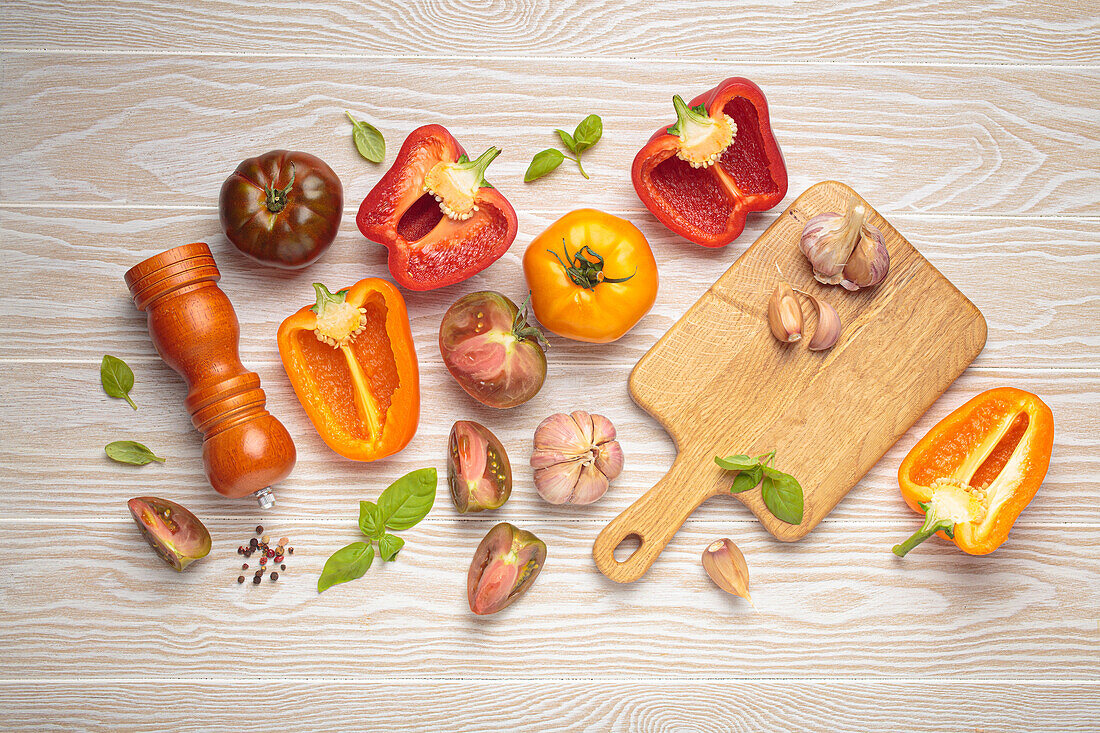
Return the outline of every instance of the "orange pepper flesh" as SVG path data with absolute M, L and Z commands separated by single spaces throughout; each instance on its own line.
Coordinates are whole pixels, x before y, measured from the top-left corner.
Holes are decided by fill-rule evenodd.
M 909 453 L 900 466 L 898 477 L 903 498 L 912 509 L 925 515 L 925 524 L 913 537 L 893 549 L 901 557 L 933 533 L 954 541 L 965 553 L 978 555 L 992 552 L 1005 541 L 1015 520 L 1035 495 L 1048 470 L 1053 444 L 1053 414 L 1038 396 L 1006 386 L 981 393 L 939 422 Z
M 391 455 L 406 446 L 415 433 L 419 416 L 419 382 L 416 358 L 404 299 L 391 283 L 371 277 L 334 296 L 320 297 L 317 306 L 307 306 L 285 320 L 279 329 L 278 342 L 283 364 L 301 404 L 323 440 L 337 453 L 353 460 L 369 461 Z M 338 309 L 350 306 L 356 310 L 338 312 L 358 320 L 358 329 L 336 346 L 318 339 L 318 309 L 325 300 Z
M 652 252 L 642 232 L 627 220 L 593 209 L 579 209 L 567 214 L 552 224 L 531 242 L 524 254 L 523 265 L 535 316 L 542 325 L 560 336 L 585 342 L 606 343 L 620 338 L 646 314 L 655 302 L 658 286 L 658 271 Z M 569 266 L 577 262 L 585 272 L 570 274 Z M 591 274 L 591 287 L 581 283 Z

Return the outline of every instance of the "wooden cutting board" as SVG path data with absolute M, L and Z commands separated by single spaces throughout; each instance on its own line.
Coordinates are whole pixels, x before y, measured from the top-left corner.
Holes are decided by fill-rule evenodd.
M 849 196 L 859 195 L 843 184 L 831 181 L 815 184 L 800 196 L 641 359 L 630 376 L 629 388 L 634 401 L 657 419 L 673 438 L 679 452 L 668 474 L 602 530 L 592 551 L 598 568 L 613 581 L 632 582 L 644 574 L 689 515 L 708 497 L 727 493 L 733 476 L 713 463 L 715 455 L 777 453 L 772 465 L 796 477 L 804 490 L 804 518 L 799 526 L 782 523 L 766 510 L 758 488 L 736 495 L 778 540 L 799 540 L 818 524 L 879 459 L 969 365 L 985 345 L 986 323 L 978 309 L 868 204 L 871 222 L 883 232 L 891 258 L 890 272 L 879 286 L 854 293 L 817 283 L 798 245 L 804 223 L 821 212 L 842 211 Z M 830 351 L 812 352 L 805 347 L 817 324 L 813 307 L 803 298 L 806 319 L 803 342 L 784 346 L 772 337 L 766 318 L 767 301 L 779 278 L 777 263 L 792 286 L 812 293 L 837 308 L 844 328 L 838 344 Z M 614 558 L 614 549 L 633 535 L 638 549 L 621 563 Z

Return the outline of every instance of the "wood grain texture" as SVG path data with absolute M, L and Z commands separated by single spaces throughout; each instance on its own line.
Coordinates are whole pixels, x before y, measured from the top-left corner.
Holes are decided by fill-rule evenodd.
M 384 691 L 376 680 L 312 680 L 301 682 L 262 677 L 254 682 L 188 681 L 37 682 L 33 688 L 0 684 L 0 712 L 7 731 L 125 731 L 160 733 L 168 721 L 178 733 L 204 733 L 214 728 L 237 731 L 310 730 L 464 731 L 468 733 L 564 730 L 603 733 L 753 733 L 782 730 L 794 733 L 866 733 L 871 729 L 917 733 L 1030 733 L 1048 731 L 1092 733 L 1099 714 L 1096 683 L 1076 682 L 1049 684 L 1005 680 L 992 684 L 950 680 L 830 682 L 808 681 L 793 685 L 786 681 L 604 683 L 597 681 L 386 681 Z
M 245 679 L 264 669 L 284 678 L 345 677 L 445 679 L 652 679 L 925 677 L 928 673 L 966 679 L 1095 679 L 1100 643 L 1100 540 L 1094 526 L 1016 527 L 1008 542 L 988 557 L 969 557 L 947 542 L 928 543 L 901 561 L 889 549 L 911 526 L 822 526 L 800 543 L 780 545 L 758 524 L 689 523 L 673 540 L 661 560 L 640 582 L 621 587 L 597 573 L 587 550 L 600 524 L 539 519 L 516 521 L 548 544 L 547 565 L 522 599 L 497 615 L 475 618 L 466 605 L 466 570 L 478 543 L 496 521 L 514 519 L 508 505 L 494 516 L 460 521 L 439 505 L 439 519 L 401 533 L 407 544 L 393 564 L 377 561 L 364 578 L 316 594 L 316 579 L 329 552 L 358 538 L 357 503 L 332 502 L 318 518 L 267 516 L 263 525 L 270 534 L 288 536 L 296 550 L 278 582 L 237 585 L 241 559 L 234 551 L 253 529 L 239 521 L 209 521 L 214 546 L 209 556 L 176 576 L 141 540 L 124 507 L 100 514 L 97 522 L 16 520 L 3 522 L 5 560 L 0 566 L 2 678 L 152 677 Z M 757 610 L 713 586 L 698 561 L 705 545 L 723 535 L 734 538 L 749 562 L 750 586 Z
M 659 66 L 614 59 L 588 63 L 551 59 L 520 63 L 505 60 L 395 59 L 380 61 L 302 57 L 278 65 L 266 57 L 128 55 L 123 58 L 61 54 L 10 54 L 4 56 L 5 92 L 0 109 L 1 199 L 8 203 L 45 201 L 211 205 L 222 182 L 242 159 L 275 147 L 317 152 L 340 175 L 348 202 L 359 202 L 386 168 L 364 162 L 354 150 L 345 109 L 373 123 L 386 135 L 389 162 L 410 130 L 427 123 L 442 123 L 470 151 L 503 146 L 487 175 L 520 212 L 588 206 L 615 211 L 642 210 L 629 180 L 629 162 L 655 129 L 673 122 L 672 94 L 703 90 L 735 73 L 751 76 L 767 94 L 773 127 L 790 172 L 790 198 L 819 180 L 839 179 L 866 193 L 882 213 L 1100 215 L 1100 171 L 1082 161 L 1100 151 L 1100 67 L 1044 68 L 738 64 L 698 61 Z M 586 182 L 566 167 L 534 183 L 522 184 L 522 175 L 535 152 L 558 143 L 553 128 L 574 125 L 591 111 L 603 115 L 604 139 L 585 154 Z M 102 164 L 87 165 L 91 151 Z
M 237 5 L 213 0 L 198 0 L 184 7 L 167 0 L 85 0 L 77 4 L 56 0 L 25 0 L 6 4 L 0 48 L 213 51 L 264 54 L 298 53 L 484 57 L 611 56 L 663 61 L 691 58 L 761 59 L 799 62 L 816 59 L 865 61 L 974 62 L 976 49 L 986 63 L 1090 63 L 1100 59 L 1094 40 L 1100 26 L 1094 6 L 1082 1 L 1035 4 L 1022 0 L 892 3 L 885 0 L 834 3 L 824 13 L 816 3 L 775 3 L 759 0 L 732 4 L 710 0 L 672 0 L 662 3 L 529 0 L 483 3 L 448 0 L 314 0 L 292 4 L 272 3 L 243 20 Z
M 133 362 L 155 358 L 140 314 L 130 304 L 122 277 L 128 267 L 172 245 L 193 241 L 209 242 L 223 275 L 221 283 L 242 322 L 241 353 L 246 363 L 278 361 L 274 337 L 281 319 L 315 298 L 310 283 L 320 281 L 337 288 L 369 276 L 389 277 L 384 249 L 362 238 L 349 212 L 333 247 L 307 271 L 292 273 L 257 266 L 238 252 L 222 235 L 214 203 L 198 209 L 25 207 L 0 209 L 0 234 L 6 255 L 0 259 L 0 282 L 21 283 L 18 288 L 0 286 L 0 359 L 99 360 L 104 351 Z M 1092 219 L 949 217 L 888 214 L 900 232 L 980 309 L 988 321 L 989 338 L 975 365 L 986 368 L 1096 368 L 1100 333 L 1080 326 L 1097 318 L 1100 307 L 1100 283 L 1093 273 L 1100 264 L 1100 229 Z M 654 310 L 620 341 L 596 347 L 551 335 L 550 362 L 577 364 L 621 364 L 625 373 L 778 215 L 781 209 L 750 217 L 745 233 L 729 247 L 715 251 L 696 246 L 670 233 L 649 214 L 619 212 L 641 228 L 658 259 L 661 284 Z M 441 363 L 436 342 L 441 317 L 452 302 L 472 290 L 497 289 L 520 301 L 523 293 L 522 254 L 529 242 L 556 219 L 559 212 L 521 211 L 519 237 L 502 260 L 463 284 L 424 293 L 405 292 L 421 362 Z M 49 296 L 27 298 L 26 291 Z M 30 317 L 37 328 L 26 328 Z
M 715 466 L 715 455 L 778 453 L 774 465 L 795 476 L 802 486 L 805 512 L 797 526 L 783 522 L 770 513 L 756 490 L 736 494 L 774 536 L 787 542 L 801 539 L 817 525 L 877 461 L 971 363 L 986 341 L 986 323 L 979 311 L 868 204 L 866 220 L 881 232 L 890 255 L 890 272 L 878 286 L 855 293 L 817 283 L 797 244 L 804 225 L 819 214 L 840 211 L 859 194 L 844 185 L 833 181 L 816 184 L 800 195 L 632 369 L 628 387 L 632 398 L 670 433 L 679 450 L 669 474 L 615 519 L 599 534 L 593 552 L 598 568 L 615 581 L 631 582 L 642 576 L 687 516 L 707 498 L 727 492 L 733 475 Z M 810 352 L 803 343 L 782 346 L 761 323 L 760 306 L 783 278 L 834 305 L 845 328 L 835 346 L 825 352 Z M 640 547 L 627 558 L 616 560 L 613 550 L 630 535 L 639 538 Z M 806 334 L 814 334 L 817 319 L 806 321 Z
M 1100 716 L 1097 480 L 1100 470 L 1100 336 L 1085 325 L 1100 321 L 1100 118 L 1100 14 L 1086 2 L 840 0 L 833 4 L 672 0 L 659 4 L 534 0 L 481 4 L 455 0 L 322 0 L 267 4 L 244 19 L 239 2 L 156 0 L 24 0 L 0 3 L 0 561 L 0 729 L 273 730 L 910 731 L 1093 731 Z M 704 503 L 646 579 L 625 588 L 603 579 L 587 554 L 599 528 L 669 470 L 672 441 L 626 394 L 627 371 L 775 217 L 753 216 L 738 243 L 712 253 L 672 237 L 640 206 L 627 178 L 628 162 L 652 131 L 672 117 L 669 99 L 739 73 L 762 84 L 791 174 L 789 201 L 815 181 L 836 177 L 854 185 L 983 311 L 990 327 L 986 351 L 803 543 L 780 546 L 730 497 Z M 386 272 L 382 252 L 364 241 L 352 223 L 355 206 L 384 171 L 356 155 L 343 110 L 379 125 L 392 158 L 404 136 L 419 123 L 441 122 L 469 147 L 504 146 L 489 175 L 518 208 L 521 230 L 513 252 L 465 285 L 407 297 L 424 377 L 425 420 L 411 446 L 396 457 L 368 465 L 338 459 L 317 438 L 285 380 L 273 342 L 277 323 L 310 298 L 313 280 L 339 285 Z M 437 360 L 436 329 L 445 307 L 468 290 L 490 288 L 519 296 L 522 248 L 558 215 L 587 204 L 631 219 L 651 239 L 663 286 L 653 310 L 624 340 L 598 348 L 553 339 L 547 388 L 525 407 L 501 414 L 468 401 Z M 293 433 L 301 456 L 272 513 L 218 496 L 203 480 L 199 438 L 179 405 L 186 387 L 156 356 L 120 279 L 127 267 L 167 246 L 208 240 L 242 325 L 242 360 L 262 376 L 271 409 Z M 1053 407 L 1058 428 L 1052 470 L 1005 545 L 991 556 L 973 559 L 934 539 L 900 562 L 888 550 L 918 523 L 898 495 L 895 467 L 932 424 L 977 392 L 1004 383 L 1037 392 Z M 448 429 L 462 417 L 492 426 L 511 453 L 518 483 L 511 502 L 491 517 L 460 517 L 443 494 L 396 564 L 317 597 L 314 582 L 327 553 L 354 538 L 355 503 L 409 470 L 441 461 Z M 306 274 L 277 273 L 250 265 L 226 243 L 217 225 L 217 189 L 240 160 L 278 146 L 319 153 L 342 177 L 349 207 L 337 244 Z M 612 417 L 625 442 L 627 469 L 600 503 L 579 510 L 539 501 L 525 469 L 533 426 L 551 411 L 585 406 Z M 550 563 L 526 598 L 498 616 L 475 620 L 464 607 L 464 573 L 474 546 L 498 517 L 535 531 L 550 544 Z M 215 552 L 179 577 L 158 565 L 125 512 L 126 498 L 153 493 L 182 501 L 212 526 Z M 238 587 L 235 548 L 259 520 L 301 539 L 298 559 L 278 585 Z M 607 137 L 585 156 L 589 183 L 565 168 L 534 184 L 520 183 L 531 155 L 558 142 L 552 132 L 593 112 L 603 115 Z M 704 544 L 725 535 L 746 550 L 759 615 L 712 587 L 697 562 Z M 99 393 L 96 371 L 104 352 L 123 356 L 137 371 L 137 413 Z M 168 464 L 131 470 L 103 458 L 103 443 L 134 436 L 167 453 Z
M 444 470 L 447 437 L 454 420 L 473 419 L 491 428 L 502 441 L 511 459 L 516 487 L 507 505 L 509 517 L 606 524 L 661 478 L 671 466 L 676 451 L 666 431 L 629 399 L 624 378 L 630 367 L 616 363 L 585 368 L 586 380 L 606 387 L 580 401 L 573 393 L 576 367 L 551 361 L 546 386 L 533 400 L 514 410 L 500 411 L 479 405 L 466 395 L 441 365 L 422 365 L 421 387 L 425 405 L 419 430 L 407 448 L 395 456 L 368 464 L 341 459 L 321 441 L 296 399 L 280 364 L 254 364 L 268 397 L 268 409 L 287 426 L 295 441 L 299 460 L 291 476 L 275 487 L 278 517 L 335 518 L 332 507 L 350 505 L 366 495 L 374 495 L 400 475 L 429 464 Z M 179 501 L 203 518 L 235 519 L 247 525 L 262 518 L 252 500 L 228 501 L 217 494 L 204 482 L 200 439 L 181 404 L 187 390 L 181 379 L 158 361 L 137 365 L 133 395 L 139 411 L 101 393 L 97 362 L 0 363 L 4 408 L 0 413 L 0 520 L 36 517 L 53 520 L 80 515 L 109 515 L 133 496 L 153 494 Z M 905 505 L 898 491 L 896 470 L 907 451 L 938 421 L 979 391 L 1008 384 L 1036 393 L 1053 408 L 1057 425 L 1053 460 L 1042 489 L 1019 519 L 1019 526 L 1055 526 L 1067 522 L 1100 522 L 1100 504 L 1094 501 L 1100 448 L 1100 372 L 984 372 L 971 369 L 912 427 L 824 522 L 842 526 L 851 521 L 907 530 L 915 529 L 917 517 Z M 601 501 L 587 507 L 550 506 L 536 495 L 529 463 L 532 436 L 540 420 L 552 412 L 583 407 L 607 416 L 615 423 L 626 456 L 624 471 Z M 102 446 L 115 439 L 138 439 L 167 458 L 167 463 L 142 467 L 121 466 L 106 459 Z M 691 521 L 712 520 L 734 525 L 757 521 L 731 497 L 718 497 L 701 506 Z M 440 516 L 462 522 L 445 496 L 441 496 Z M 586 556 L 591 548 L 587 544 L 574 550 Z

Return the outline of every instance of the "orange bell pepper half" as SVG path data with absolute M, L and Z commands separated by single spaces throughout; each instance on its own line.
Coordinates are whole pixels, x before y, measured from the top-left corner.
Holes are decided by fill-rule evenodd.
M 389 456 L 403 449 L 415 434 L 419 418 L 419 384 L 418 367 L 405 302 L 397 288 L 383 279 L 368 278 L 334 294 L 323 285 L 315 282 L 316 304 L 303 308 L 285 320 L 278 330 L 278 344 L 282 362 L 297 396 L 321 438 L 337 453 L 352 460 L 370 461 Z
M 892 549 L 900 558 L 934 533 L 951 540 L 967 554 L 980 555 L 991 553 L 1005 541 L 1014 522 L 1036 494 L 1048 469 L 1053 446 L 1054 424 L 1051 409 L 1037 396 L 1015 388 L 1003 387 L 981 393 L 948 415 L 914 446 L 899 468 L 898 478 L 901 492 L 908 506 L 926 517 L 922 527 L 910 538 Z

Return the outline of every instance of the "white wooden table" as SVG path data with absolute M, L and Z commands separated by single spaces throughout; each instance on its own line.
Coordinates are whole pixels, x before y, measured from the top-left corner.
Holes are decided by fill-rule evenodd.
M 0 6 L 0 435 L 0 729 L 197 730 L 985 731 L 1094 731 L 1100 728 L 1100 362 L 1100 42 L 1096 3 L 973 0 L 936 3 L 669 0 L 639 3 L 338 0 L 245 4 L 205 0 L 13 0 Z M 989 342 L 977 361 L 810 536 L 793 546 L 774 541 L 734 499 L 715 499 L 694 515 L 643 581 L 620 587 L 598 574 L 589 553 L 597 531 L 659 478 L 673 460 L 672 442 L 626 395 L 628 369 L 769 223 L 776 212 L 753 217 L 731 247 L 710 252 L 673 237 L 640 205 L 629 182 L 629 161 L 650 133 L 670 118 L 672 94 L 694 95 L 730 75 L 748 75 L 764 88 L 792 180 L 787 202 L 815 181 L 838 178 L 858 190 L 979 306 L 989 322 Z M 520 238 L 502 261 L 464 284 L 407 298 L 422 371 L 424 412 L 416 439 L 399 456 L 372 464 L 349 463 L 327 450 L 306 419 L 279 364 L 273 335 L 280 320 L 312 298 L 311 281 L 342 285 L 386 272 L 382 250 L 359 235 L 352 214 L 384 169 L 357 158 L 343 110 L 350 109 L 385 132 L 389 165 L 407 132 L 430 121 L 446 125 L 469 150 L 504 147 L 489 176 L 519 210 Z M 522 296 L 521 253 L 529 240 L 562 213 L 585 204 L 629 218 L 647 234 L 660 264 L 661 290 L 654 310 L 623 340 L 602 348 L 554 339 L 546 388 L 526 406 L 500 414 L 471 402 L 442 368 L 435 337 L 443 310 L 462 293 L 487 288 Z M 169 247 L 199 239 L 212 245 L 242 324 L 242 358 L 262 376 L 271 409 L 295 435 L 300 459 L 271 512 L 215 495 L 202 477 L 199 440 L 183 408 L 184 384 L 160 362 L 121 279 L 129 265 Z M 900 562 L 889 549 L 918 525 L 898 494 L 895 473 L 902 456 L 933 423 L 980 390 L 1007 383 L 1038 393 L 1052 406 L 1057 424 L 1054 458 L 1044 486 L 997 553 L 976 559 L 934 539 Z M 503 439 L 517 469 L 514 498 L 495 515 L 458 516 L 444 492 L 396 562 L 318 596 L 314 583 L 327 554 L 356 538 L 357 504 L 412 468 L 444 464 L 446 433 L 462 417 L 487 423 Z M 349 208 L 337 243 L 307 272 L 287 275 L 250 264 L 219 233 L 218 186 L 241 159 L 278 147 L 312 151 L 342 176 Z M 601 503 L 582 509 L 553 508 L 537 499 L 526 464 L 533 427 L 548 413 L 584 407 L 612 418 L 628 456 L 626 470 Z M 549 543 L 548 565 L 526 598 L 497 617 L 473 618 L 465 603 L 466 566 L 481 536 L 502 518 L 531 530 Z M 176 576 L 143 545 L 124 502 L 145 493 L 176 499 L 203 517 L 215 538 L 212 555 Z M 603 115 L 606 136 L 584 159 L 591 182 L 566 167 L 533 185 L 521 182 L 530 157 L 591 111 Z M 238 546 L 258 521 L 295 544 L 294 562 L 279 583 L 238 586 Z M 703 546 L 724 535 L 737 541 L 751 565 L 755 611 L 711 585 L 697 561 Z M 100 392 L 97 363 L 105 352 L 124 358 L 137 372 L 137 413 Z M 101 446 L 114 439 L 139 438 L 170 460 L 137 470 L 108 462 Z

